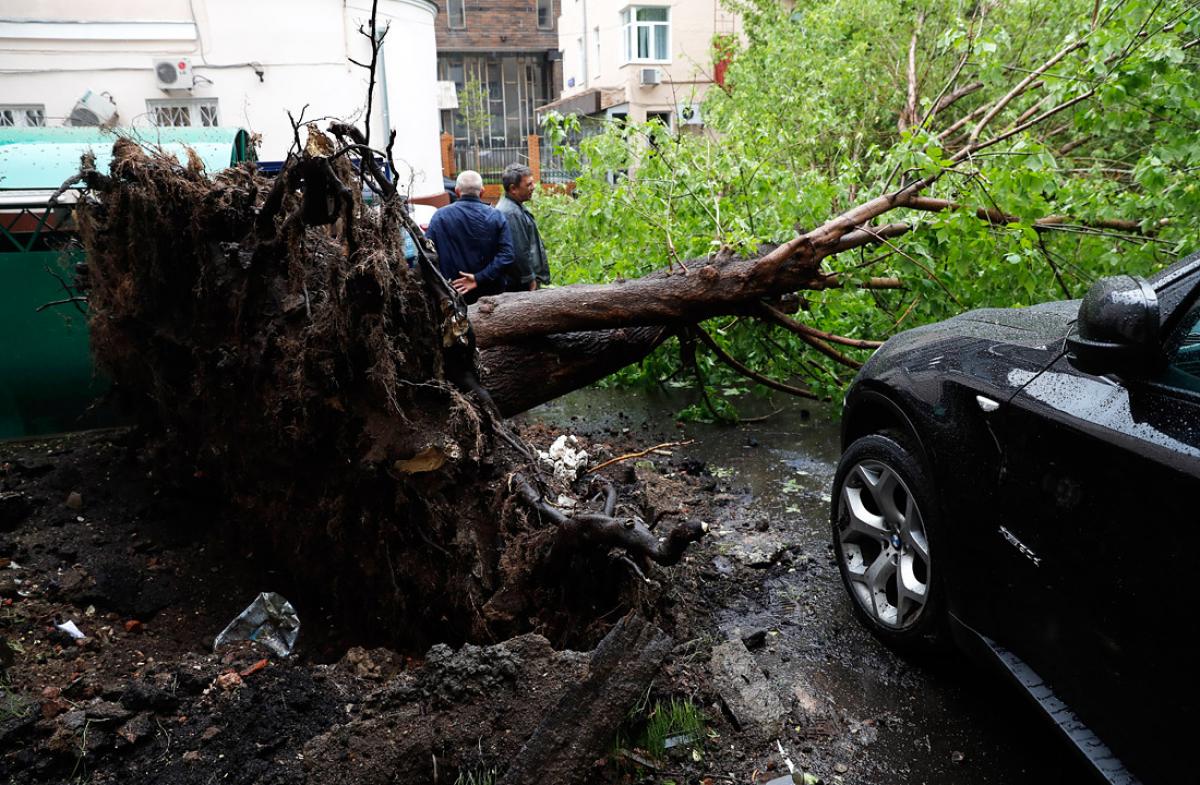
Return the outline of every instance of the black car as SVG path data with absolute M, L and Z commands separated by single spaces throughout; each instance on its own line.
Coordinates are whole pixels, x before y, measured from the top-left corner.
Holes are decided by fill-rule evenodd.
M 1107 782 L 1200 783 L 1200 764 L 1189 756 L 1192 711 L 1198 707 L 1191 610 L 1200 608 L 1200 576 L 1191 572 L 1192 533 L 1200 552 L 1200 253 L 1147 280 L 1130 276 L 1101 279 L 1083 299 L 1019 309 L 982 309 L 894 336 L 866 363 L 845 398 L 841 457 L 832 494 L 833 542 L 840 570 L 857 616 L 882 640 L 899 648 L 924 648 L 947 636 L 1018 682 Z

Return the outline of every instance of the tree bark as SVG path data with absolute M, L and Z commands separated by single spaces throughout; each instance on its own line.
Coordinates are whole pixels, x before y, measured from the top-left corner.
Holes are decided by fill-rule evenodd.
M 743 312 L 759 299 L 810 288 L 821 280 L 816 259 L 771 259 L 765 256 L 753 259 L 717 260 L 668 275 L 661 274 L 607 284 L 580 284 L 534 292 L 523 292 L 483 298 L 469 310 L 477 342 L 485 347 L 517 343 L 533 337 L 560 333 L 611 328 L 616 325 L 635 327 L 665 325 L 680 326 L 716 316 Z
M 596 759 L 602 757 L 629 709 L 646 690 L 671 648 L 672 640 L 660 630 L 639 617 L 626 617 L 620 621 L 593 652 L 586 676 L 563 696 L 525 744 L 501 779 L 499 785 L 536 785 L 540 783 L 586 782 Z
M 489 392 L 502 415 L 510 416 L 592 383 L 642 359 L 672 334 L 664 325 L 626 328 L 564 333 L 535 337 L 519 343 L 502 344 L 480 349 L 481 383 Z M 536 302 L 529 309 L 536 310 Z

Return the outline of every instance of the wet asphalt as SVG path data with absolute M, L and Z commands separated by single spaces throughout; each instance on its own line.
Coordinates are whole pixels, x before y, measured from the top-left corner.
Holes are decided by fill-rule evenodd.
M 1015 688 L 954 652 L 934 660 L 901 659 L 857 624 L 833 561 L 829 529 L 829 494 L 840 449 L 838 425 L 832 406 L 788 399 L 741 399 L 738 404 L 744 418 L 773 413 L 764 422 L 734 426 L 676 422 L 674 414 L 692 401 L 686 391 L 585 389 L 549 403 L 524 416 L 569 430 L 601 436 L 606 429 L 628 430 L 632 439 L 696 440 L 675 456 L 703 461 L 735 498 L 732 517 L 705 546 L 718 580 L 738 581 L 714 619 L 728 637 L 765 628 L 768 642 L 754 654 L 777 693 L 808 717 L 808 741 L 786 751 L 793 762 L 833 783 L 930 785 L 1073 784 L 1094 783 L 1094 777 Z M 793 566 L 744 571 L 728 567 L 748 550 L 768 551 L 791 547 Z

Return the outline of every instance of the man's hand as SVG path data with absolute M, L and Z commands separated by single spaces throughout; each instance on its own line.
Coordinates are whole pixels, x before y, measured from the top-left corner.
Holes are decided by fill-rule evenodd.
M 536 291 L 539 287 L 539 283 L 535 280 L 530 283 L 528 291 Z
M 474 274 L 465 273 L 461 273 L 459 277 L 455 279 L 451 282 L 452 287 L 462 296 L 477 288 L 477 285 Z

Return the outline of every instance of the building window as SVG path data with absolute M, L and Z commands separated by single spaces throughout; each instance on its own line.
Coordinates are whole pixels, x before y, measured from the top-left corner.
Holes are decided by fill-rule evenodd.
M 12 105 L 4 106 L 0 105 L 0 127 L 40 127 L 45 126 L 45 115 L 44 106 L 36 105 L 16 106 Z
M 465 6 L 465 0 L 447 0 L 448 27 L 451 29 L 466 29 Z
M 600 29 L 597 25 L 593 30 L 595 54 L 595 65 L 594 72 L 592 75 L 592 79 L 596 79 L 600 77 L 601 58 L 600 35 Z
M 549 70 L 545 68 L 544 54 L 533 55 L 453 55 L 440 57 L 438 61 L 438 79 L 454 82 L 459 96 L 460 109 L 443 111 L 442 129 L 454 136 L 456 146 L 502 147 L 524 145 L 527 135 L 539 133 L 535 108 L 547 102 Z M 464 98 L 468 83 L 475 87 L 481 105 L 485 104 L 490 120 L 486 127 L 468 127 L 464 111 Z M 473 163 L 465 168 L 477 168 Z
M 670 61 L 670 38 L 669 7 L 632 7 L 622 11 L 625 62 L 655 62 L 666 63 Z
M 147 108 L 155 125 L 167 127 L 213 127 L 219 125 L 218 103 L 216 98 L 201 98 L 199 99 L 157 100 L 152 99 L 147 101 Z
M 553 0 L 537 0 L 537 27 L 541 30 L 549 30 L 553 28 L 554 19 L 553 18 Z

